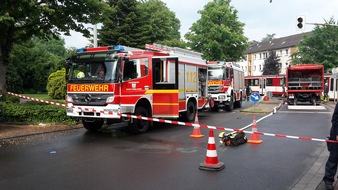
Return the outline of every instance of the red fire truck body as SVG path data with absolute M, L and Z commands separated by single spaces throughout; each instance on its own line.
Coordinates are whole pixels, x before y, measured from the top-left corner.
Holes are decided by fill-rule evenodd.
M 323 65 L 311 64 L 300 64 L 296 65 L 291 65 L 287 68 L 286 75 L 287 99 L 289 105 L 296 104 L 300 102 L 309 102 L 314 105 L 318 105 L 321 101 L 320 97 L 323 92 L 324 88 L 324 69 Z
M 242 100 L 245 93 L 244 92 L 245 87 L 244 84 L 245 81 L 244 76 L 244 72 L 237 63 L 230 62 L 208 62 L 208 91 L 210 99 L 210 105 L 211 111 L 217 112 L 220 107 L 224 107 L 228 111 L 232 111 L 234 107 L 242 107 Z
M 109 124 L 127 121 L 132 128 L 136 133 L 145 132 L 152 123 L 146 120 L 121 118 L 121 113 L 147 117 L 166 118 L 173 118 L 191 122 L 195 120 L 196 112 L 199 109 L 204 109 L 207 104 L 207 88 L 205 84 L 207 77 L 207 66 L 206 61 L 201 58 L 201 54 L 177 48 L 173 48 L 156 44 L 151 45 L 146 45 L 146 50 L 128 48 L 123 50 L 121 46 L 113 47 L 103 47 L 82 49 L 78 50 L 77 55 L 67 61 L 67 72 L 68 81 L 66 102 L 67 100 L 67 115 L 69 116 L 81 118 L 85 128 L 90 131 L 95 131 L 101 128 L 104 123 Z M 100 73 L 104 73 L 101 78 Z

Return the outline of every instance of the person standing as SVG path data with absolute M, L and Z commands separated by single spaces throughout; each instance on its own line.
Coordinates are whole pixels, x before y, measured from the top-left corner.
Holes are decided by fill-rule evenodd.
M 328 100 L 328 94 L 329 88 L 328 87 L 328 83 L 325 83 L 324 90 L 324 102 L 327 102 Z
M 251 94 L 251 89 L 249 85 L 247 85 L 246 89 L 246 93 L 247 101 L 249 101 L 249 98 Z
M 327 161 L 325 167 L 325 176 L 324 174 L 323 181 L 325 182 L 325 186 L 326 190 L 332 190 L 334 189 L 333 185 L 335 174 L 336 176 L 338 161 L 338 143 L 336 142 L 327 142 L 327 146 L 328 150 L 330 153 Z M 329 140 L 333 140 L 338 141 L 338 103 L 337 103 L 334 110 L 331 121 L 332 125 L 330 131 L 330 133 Z
M 285 83 L 284 85 L 283 83 L 282 88 L 282 94 L 283 92 L 282 96 L 283 98 L 286 97 L 286 96 Z

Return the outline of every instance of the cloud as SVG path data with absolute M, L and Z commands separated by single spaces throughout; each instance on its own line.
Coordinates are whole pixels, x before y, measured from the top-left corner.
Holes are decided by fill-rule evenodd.
M 82 48 L 87 46 L 91 44 L 89 40 L 80 33 L 75 31 L 71 31 L 69 36 L 62 35 L 62 39 L 63 37 L 65 41 L 65 47 L 68 48 L 74 48 L 72 47 L 78 48 Z M 90 27 L 89 24 L 88 27 Z

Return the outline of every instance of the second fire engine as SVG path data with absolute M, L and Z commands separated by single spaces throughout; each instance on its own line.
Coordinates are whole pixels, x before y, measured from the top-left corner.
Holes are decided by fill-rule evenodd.
M 210 107 L 211 111 L 217 112 L 219 109 L 224 107 L 227 111 L 232 111 L 236 107 L 241 107 L 244 94 L 244 72 L 237 63 L 229 62 L 208 62 L 208 91 L 210 98 Z

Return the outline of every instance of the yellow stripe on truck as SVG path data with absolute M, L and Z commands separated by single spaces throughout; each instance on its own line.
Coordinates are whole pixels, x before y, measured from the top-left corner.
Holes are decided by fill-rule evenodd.
M 163 94 L 166 93 L 164 94 L 173 93 L 177 93 L 180 91 L 176 90 L 148 90 L 144 93 L 147 94 Z

